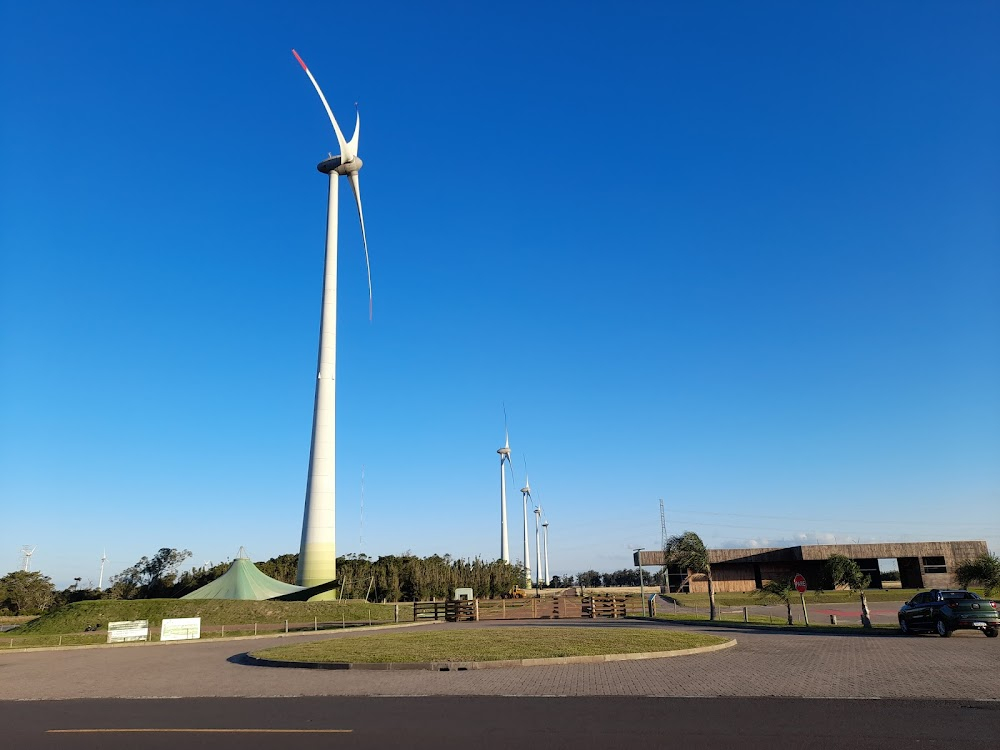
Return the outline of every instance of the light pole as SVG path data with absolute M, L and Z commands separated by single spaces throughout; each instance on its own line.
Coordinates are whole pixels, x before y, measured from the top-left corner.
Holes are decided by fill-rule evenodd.
M 640 555 L 644 548 L 637 548 L 633 550 L 636 556 L 636 560 L 639 574 L 640 586 L 640 601 L 642 612 L 642 616 L 646 617 L 646 607 L 644 595 L 643 577 L 642 572 L 641 559 Z

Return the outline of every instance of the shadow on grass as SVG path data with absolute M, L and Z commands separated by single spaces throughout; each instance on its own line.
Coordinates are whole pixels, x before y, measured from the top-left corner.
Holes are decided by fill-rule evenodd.
M 892 627 L 877 627 L 868 629 L 858 626 L 833 626 L 775 625 L 752 623 L 742 623 L 727 621 L 716 621 L 692 619 L 646 619 L 644 621 L 660 623 L 666 625 L 681 625 L 687 627 L 702 627 L 716 631 L 722 631 L 736 633 L 749 631 L 763 633 L 794 635 L 852 637 L 904 637 L 900 630 Z

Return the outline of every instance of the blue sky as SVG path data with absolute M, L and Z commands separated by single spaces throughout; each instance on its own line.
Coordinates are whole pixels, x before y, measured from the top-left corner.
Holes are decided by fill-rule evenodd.
M 33 564 L 64 586 L 75 576 L 96 580 L 105 547 L 111 573 L 164 546 L 192 549 L 194 563 L 225 560 L 244 544 L 256 560 L 298 549 L 309 442 L 323 258 L 326 184 L 314 165 L 337 145 L 320 103 L 289 50 L 301 52 L 349 134 L 355 101 L 361 110 L 362 184 L 374 283 L 374 320 L 369 324 L 363 249 L 345 185 L 341 198 L 338 379 L 338 551 L 496 557 L 499 552 L 498 456 L 506 404 L 518 488 L 526 467 L 550 525 L 551 571 L 611 570 L 630 565 L 629 546 L 659 546 L 659 498 L 666 500 L 668 531 L 695 530 L 713 547 L 858 540 L 984 539 L 1000 548 L 1000 48 L 1000 10 L 994 3 L 892 3 L 838 7 L 795 4 L 384 4 L 108 3 L 4 3 L 0 26 L 0 478 L 0 569 L 16 569 L 22 544 L 38 545 Z M 520 557 L 520 496 L 509 497 L 512 556 Z

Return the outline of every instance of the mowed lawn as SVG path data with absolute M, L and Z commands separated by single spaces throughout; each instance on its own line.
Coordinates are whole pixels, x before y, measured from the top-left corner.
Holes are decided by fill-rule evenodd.
M 251 656 L 267 659 L 291 661 L 361 663 L 394 663 L 468 661 L 486 661 L 672 651 L 721 644 L 731 640 L 722 637 L 657 629 L 617 628 L 613 629 L 547 626 L 543 627 L 508 627 L 445 631 L 384 633 L 283 646 L 252 652 Z

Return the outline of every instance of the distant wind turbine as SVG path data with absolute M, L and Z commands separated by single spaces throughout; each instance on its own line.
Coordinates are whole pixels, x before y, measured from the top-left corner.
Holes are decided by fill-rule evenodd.
M 369 320 L 372 316 L 372 298 L 371 275 L 358 175 L 363 162 L 358 156 L 360 116 L 356 116 L 355 131 L 350 141 L 346 140 L 319 85 L 298 53 L 292 50 L 320 98 L 332 125 L 339 145 L 340 153 L 321 162 L 316 169 L 329 176 L 328 212 L 326 240 L 325 270 L 318 363 L 309 469 L 296 583 L 308 587 L 336 579 L 335 517 L 335 500 L 336 455 L 335 448 L 335 400 L 337 289 L 337 252 L 339 176 L 347 177 L 354 195 L 359 217 L 368 273 L 369 299 Z M 335 598 L 336 592 L 332 590 L 321 598 Z
M 532 581 L 530 563 L 530 553 L 528 537 L 528 504 L 531 494 L 529 479 L 526 472 L 525 486 L 521 490 L 523 498 L 523 528 L 524 562 L 524 575 L 526 587 L 530 587 Z
M 98 589 L 101 590 L 103 589 L 103 576 L 105 565 L 108 560 L 105 548 L 102 552 L 101 565 L 100 572 Z
M 508 539 L 506 499 L 506 486 L 504 466 L 505 462 L 509 463 L 510 459 L 509 435 L 505 424 L 505 446 L 496 451 L 500 456 L 501 496 L 501 559 L 508 564 L 510 561 Z
M 541 550 L 539 538 L 539 520 L 541 513 L 541 508 L 537 505 L 534 510 L 535 516 L 535 532 L 536 554 L 536 571 L 538 588 L 541 588 L 542 581 L 541 558 Z
M 544 566 L 544 578 L 546 587 L 550 584 L 549 566 L 548 555 L 548 529 L 549 523 L 547 520 L 542 523 L 543 529 Z

